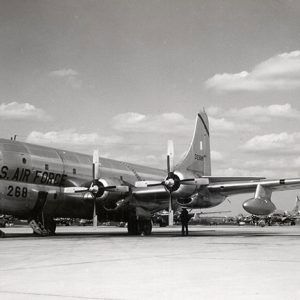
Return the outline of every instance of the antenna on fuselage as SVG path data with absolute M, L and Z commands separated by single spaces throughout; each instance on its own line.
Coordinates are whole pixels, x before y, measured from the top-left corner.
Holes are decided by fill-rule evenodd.
M 16 141 L 17 135 L 15 134 L 12 138 L 11 136 L 11 141 Z

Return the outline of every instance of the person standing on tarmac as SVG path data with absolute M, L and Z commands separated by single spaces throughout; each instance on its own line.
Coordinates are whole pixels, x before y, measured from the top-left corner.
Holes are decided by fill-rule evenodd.
M 186 208 L 183 208 L 180 215 L 180 218 L 182 226 L 182 236 L 186 235 L 187 237 L 188 233 L 188 228 L 189 216 L 188 212 Z

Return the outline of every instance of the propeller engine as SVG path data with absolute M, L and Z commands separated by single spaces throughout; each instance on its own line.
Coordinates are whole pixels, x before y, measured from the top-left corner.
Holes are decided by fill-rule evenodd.
M 173 199 L 187 198 L 196 193 L 201 186 L 205 186 L 209 184 L 208 178 L 195 178 L 192 173 L 187 173 L 185 174 L 174 170 L 174 148 L 173 141 L 169 139 L 168 143 L 167 158 L 167 177 L 163 181 L 159 182 L 154 182 L 140 181 L 135 183 L 135 187 L 143 187 L 164 186 L 169 193 L 169 226 L 173 224 L 173 210 L 174 206 Z M 178 202 L 178 204 L 183 205 L 182 203 Z
M 111 209 L 118 206 L 116 203 L 121 200 L 127 195 L 129 191 L 129 187 L 122 184 L 121 180 L 111 179 L 107 179 L 101 178 L 100 169 L 101 165 L 99 161 L 99 153 L 96 149 L 93 154 L 93 164 L 92 173 L 93 179 L 90 185 L 90 187 L 86 188 L 76 188 L 74 192 L 77 193 L 85 192 L 89 192 L 92 197 L 94 202 L 93 217 L 93 225 L 96 226 L 97 224 L 97 200 L 100 199 L 104 202 L 104 208 Z

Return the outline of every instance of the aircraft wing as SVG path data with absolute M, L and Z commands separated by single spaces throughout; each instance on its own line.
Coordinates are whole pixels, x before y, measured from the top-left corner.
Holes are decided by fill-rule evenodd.
M 231 195 L 247 193 L 254 192 L 259 184 L 260 185 L 273 191 L 280 191 L 287 190 L 300 189 L 300 178 L 294 178 L 290 179 L 273 179 L 269 180 L 265 179 L 258 180 L 236 181 L 227 181 L 217 182 L 213 180 L 207 187 L 209 191 L 213 192 L 217 192 L 227 196 Z
M 202 178 L 208 178 L 210 183 L 217 183 L 234 182 L 239 181 L 237 182 L 246 181 L 255 181 L 259 180 L 266 179 L 265 177 L 240 177 L 242 176 L 237 177 L 233 177 L 209 176 L 202 176 Z

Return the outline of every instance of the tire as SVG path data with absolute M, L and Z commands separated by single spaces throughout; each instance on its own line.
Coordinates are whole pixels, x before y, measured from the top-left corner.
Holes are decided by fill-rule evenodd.
M 143 225 L 144 225 L 143 231 L 145 235 L 151 235 L 152 229 L 152 224 L 151 220 L 146 220 Z
M 138 233 L 138 223 L 136 219 L 134 218 L 130 218 L 128 221 L 128 227 L 127 225 L 128 234 L 131 235 L 137 235 Z
M 45 229 L 50 233 L 48 234 L 54 235 L 56 230 L 56 223 L 52 217 L 45 217 L 44 223 L 45 223 L 44 225 Z

